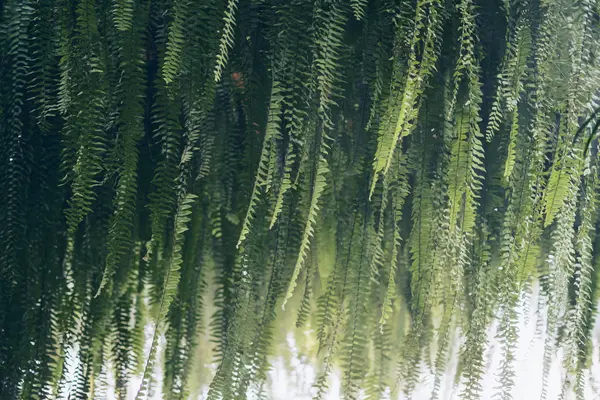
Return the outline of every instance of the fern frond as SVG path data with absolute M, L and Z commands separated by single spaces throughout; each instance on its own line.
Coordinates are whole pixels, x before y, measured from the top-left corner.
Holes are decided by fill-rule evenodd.
M 182 254 L 182 250 L 184 239 L 184 235 L 188 228 L 192 206 L 197 196 L 192 194 L 187 194 L 179 203 L 173 227 L 174 231 L 174 237 L 172 247 L 170 254 L 159 301 L 154 312 L 153 318 L 155 322 L 154 332 L 150 344 L 150 353 L 146 362 L 142 376 L 142 381 L 136 396 L 136 400 L 140 400 L 148 396 L 148 389 L 155 361 L 157 349 L 157 342 L 161 331 L 163 330 L 169 308 L 176 294 L 181 275 L 180 270 L 183 261 Z
M 464 385 L 461 396 L 468 400 L 481 398 L 483 390 L 481 380 L 485 371 L 485 359 L 484 354 L 488 342 L 486 329 L 490 315 L 489 311 L 492 307 L 492 300 L 495 296 L 493 288 L 495 275 L 491 266 L 489 246 L 486 239 L 487 234 L 484 227 L 478 237 L 482 241 L 476 244 L 478 251 L 472 262 L 478 269 L 475 273 L 476 281 L 474 285 L 475 293 L 471 292 L 467 294 L 474 299 L 474 307 L 469 319 L 469 325 L 463 347 L 460 361 L 463 366 L 460 372 Z
M 394 218 L 392 245 L 392 251 L 389 268 L 389 272 L 385 297 L 383 301 L 379 323 L 381 329 L 392 314 L 392 304 L 396 294 L 396 271 L 398 268 L 398 257 L 400 253 L 401 243 L 400 227 L 399 224 L 402 218 L 402 210 L 404 206 L 405 200 L 410 191 L 408 184 L 408 177 L 407 172 L 403 163 L 399 163 L 397 177 L 397 192 L 393 194 L 392 203 L 392 210 Z M 381 220 L 384 215 L 380 215 Z M 370 256 L 375 258 L 375 255 Z
M 510 130 L 510 134 L 508 148 L 508 153 L 506 161 L 503 175 L 505 179 L 508 179 L 512 173 L 515 165 L 517 138 L 519 126 L 518 113 L 514 111 L 513 115 L 513 119 Z
M 271 102 L 269 110 L 269 118 L 264 135 L 262 148 L 248 207 L 242 226 L 241 232 L 237 244 L 238 249 L 243 244 L 247 236 L 250 232 L 251 224 L 254 218 L 259 200 L 259 195 L 270 185 L 273 178 L 269 171 L 268 165 L 271 154 L 271 148 L 275 146 L 275 139 L 281 127 L 281 108 L 282 98 L 280 90 L 276 82 L 274 82 L 271 94 Z M 280 192 L 282 197 L 284 192 Z
M 569 165 L 573 163 L 572 156 L 567 150 L 568 153 L 556 160 L 553 164 L 544 195 L 543 199 L 545 216 L 544 223 L 544 227 L 548 227 L 553 221 L 563 206 L 566 199 L 569 194 L 571 177 Z
M 353 10 L 355 18 L 358 20 L 362 20 L 365 16 L 365 10 L 367 7 L 368 0 L 351 0 L 351 6 Z
M 118 121 L 118 127 L 121 131 L 120 140 L 117 144 L 118 152 L 122 158 L 122 167 L 119 172 L 118 182 L 114 201 L 115 207 L 111 220 L 107 245 L 108 251 L 104 273 L 96 294 L 98 296 L 106 284 L 110 281 L 118 263 L 123 256 L 132 246 L 132 228 L 135 212 L 135 205 L 137 189 L 138 150 L 137 146 L 144 133 L 143 120 L 143 93 L 144 87 L 142 67 L 143 63 L 142 42 L 143 37 L 139 29 L 144 26 L 148 10 L 140 6 L 137 10 L 137 19 L 122 36 L 121 41 L 122 52 L 121 57 L 123 72 L 121 91 L 124 97 Z M 118 27 L 121 22 L 115 16 L 115 23 Z
M 132 24 L 135 6 L 134 4 L 134 0 L 113 0 L 113 7 L 112 11 L 116 27 L 120 31 L 128 31 L 132 29 Z
M 312 181 L 312 191 L 310 199 L 310 205 L 302 236 L 299 252 L 291 278 L 289 286 L 283 300 L 282 307 L 284 309 L 287 302 L 291 297 L 295 288 L 298 276 L 302 268 L 310 247 L 312 239 L 314 235 L 314 231 L 319 210 L 319 200 L 326 186 L 326 175 L 329 171 L 328 167 L 327 156 L 328 146 L 325 141 L 324 133 L 319 147 L 318 158 L 315 175 Z
M 581 221 L 576 234 L 576 256 L 573 277 L 574 303 L 567 313 L 567 321 L 565 325 L 566 330 L 564 344 L 566 352 L 564 360 L 567 371 L 579 375 L 583 373 L 588 351 L 587 331 L 589 314 L 592 307 L 593 277 L 594 269 L 592 262 L 593 246 L 591 234 L 594 228 L 593 222 L 597 217 L 597 183 L 595 175 L 592 171 L 597 167 L 591 166 L 591 173 L 583 177 L 581 192 L 578 201 L 578 215 Z
M 184 44 L 184 29 L 187 24 L 190 5 L 188 0 L 176 0 L 172 8 L 172 21 L 169 25 L 165 57 L 161 70 L 164 80 L 167 85 L 171 84 L 179 73 L 182 63 L 181 61 Z
M 219 50 L 216 56 L 216 63 L 214 73 L 214 78 L 216 82 L 220 81 L 229 56 L 229 50 L 234 44 L 234 31 L 236 20 L 236 12 L 238 4 L 238 0 L 228 0 L 227 3 L 223 18 L 223 23 L 221 36 L 219 44 Z
M 427 80 L 435 69 L 438 56 L 438 43 L 443 20 L 443 15 L 441 3 L 437 1 L 430 2 L 418 1 L 415 11 L 414 30 L 412 35 L 409 53 L 408 68 L 402 91 L 398 93 L 398 97 L 390 103 L 383 118 L 389 119 L 389 124 L 382 124 L 378 133 L 378 141 L 373 168 L 373 175 L 371 186 L 371 196 L 380 173 L 386 175 L 390 167 L 399 139 L 410 134 L 414 126 L 414 121 L 419 112 L 420 97 L 423 93 Z
M 513 114 L 513 119 L 510 130 L 510 136 L 508 148 L 508 154 L 505 166 L 504 178 L 507 178 L 511 174 L 514 167 L 515 150 L 516 144 L 516 139 L 519 123 L 519 112 L 518 107 L 520 100 L 522 91 L 524 90 L 523 80 L 525 77 L 526 67 L 526 63 L 529 58 L 531 51 L 531 36 L 528 28 L 517 28 L 517 38 L 518 48 L 514 61 L 511 62 L 511 71 L 507 73 L 504 79 L 510 80 L 510 92 L 505 95 L 507 112 Z

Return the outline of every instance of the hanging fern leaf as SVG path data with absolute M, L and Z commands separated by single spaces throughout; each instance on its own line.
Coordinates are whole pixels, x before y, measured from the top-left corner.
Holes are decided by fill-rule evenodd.
M 379 130 L 378 143 L 374 164 L 374 174 L 371 186 L 371 196 L 379 174 L 386 174 L 390 167 L 399 139 L 410 134 L 414 125 L 414 120 L 418 112 L 418 104 L 425 87 L 425 83 L 435 68 L 438 56 L 440 33 L 443 21 L 443 15 L 440 2 L 420 2 L 416 5 L 414 27 L 410 44 L 408 67 L 403 88 L 396 99 L 391 103 L 383 118 L 389 119 L 389 125 L 381 125 L 386 130 Z M 424 28 L 423 41 L 421 44 L 421 32 Z M 421 45 L 423 50 L 418 54 Z
M 123 31 L 127 31 L 132 29 L 132 24 L 134 12 L 134 0 L 115 0 L 113 6 L 113 14 L 115 19 L 115 23 L 118 30 Z
M 136 399 L 142 399 L 148 396 L 148 387 L 153 371 L 156 355 L 159 335 L 166 321 L 167 314 L 170 306 L 176 294 L 177 289 L 181 277 L 180 270 L 183 261 L 182 254 L 182 248 L 184 240 L 184 234 L 188 229 L 188 223 L 190 219 L 192 205 L 197 196 L 188 193 L 180 202 L 174 224 L 174 235 L 173 245 L 170 255 L 162 289 L 162 293 L 153 313 L 155 323 L 154 332 L 150 344 L 150 352 L 143 372 L 141 385 L 136 395 Z
M 123 50 L 122 61 L 124 72 L 122 90 L 125 95 L 119 120 L 122 133 L 121 140 L 117 145 L 123 162 L 115 197 L 115 211 L 113 215 L 107 246 L 108 250 L 105 270 L 99 287 L 96 296 L 100 293 L 104 286 L 109 282 L 120 259 L 132 247 L 131 232 L 135 211 L 135 198 L 137 190 L 138 142 L 143 135 L 143 81 L 141 41 L 142 37 L 140 31 L 147 9 L 143 6 L 136 10 L 143 15 L 138 15 L 139 20 L 124 35 L 121 44 Z M 116 25 L 119 29 L 119 21 L 115 20 Z
M 187 0 L 175 1 L 172 9 L 173 17 L 172 23 L 169 25 L 165 59 L 164 63 L 162 66 L 162 73 L 166 84 L 168 85 L 172 83 L 178 74 L 181 67 L 181 61 L 184 43 L 184 28 L 187 22 L 187 18 L 190 11 L 190 5 Z
M 322 138 L 321 148 L 317 167 L 312 185 L 313 185 L 312 195 L 310 199 L 310 205 L 307 220 L 303 232 L 299 252 L 292 275 L 291 280 L 282 304 L 282 308 L 285 308 L 286 303 L 292 295 L 295 288 L 297 279 L 301 269 L 307 256 L 314 233 L 314 227 L 319 209 L 319 200 L 326 186 L 326 181 L 325 177 L 328 172 L 328 165 L 326 159 L 328 145 L 325 142 L 325 138 Z
M 237 245 L 238 248 L 245 240 L 250 231 L 250 225 L 254 217 L 259 199 L 259 195 L 262 191 L 266 191 L 266 187 L 269 186 L 273 175 L 269 173 L 268 166 L 271 150 L 275 145 L 275 138 L 280 127 L 281 122 L 281 118 L 280 114 L 282 97 L 278 88 L 274 82 L 271 94 L 271 105 L 269 111 L 269 118 L 264 136 L 262 149 L 260 154 L 260 158 L 253 188 L 245 218 Z
M 224 14 L 222 32 L 219 47 L 219 51 L 216 57 L 216 64 L 214 72 L 215 81 L 219 81 L 228 59 L 228 53 L 230 48 L 233 47 L 234 41 L 234 31 L 237 6 L 238 0 L 228 0 Z

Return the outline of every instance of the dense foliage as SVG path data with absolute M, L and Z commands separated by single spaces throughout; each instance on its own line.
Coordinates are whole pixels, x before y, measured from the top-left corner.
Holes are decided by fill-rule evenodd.
M 436 371 L 433 398 L 437 398 L 451 343 L 462 337 L 456 380 L 463 400 L 480 398 L 489 324 L 497 320 L 503 358 L 498 376 L 498 398 L 510 400 L 515 378 L 515 347 L 518 336 L 517 309 L 530 301 L 531 287 L 539 281 L 545 333 L 544 379 L 556 352 L 563 351 L 563 391 L 583 398 L 590 360 L 590 333 L 599 296 L 596 282 L 600 268 L 599 167 L 595 109 L 600 103 L 600 1 L 587 0 L 0 0 L 0 399 L 101 399 L 111 378 L 116 382 L 116 397 L 126 399 L 133 375 L 144 375 L 136 399 L 144 399 L 155 390 L 154 370 L 161 370 L 164 399 L 187 399 L 195 390 L 200 330 L 212 337 L 212 359 L 218 367 L 210 382 L 209 399 L 242 399 L 252 392 L 263 397 L 274 337 L 293 323 L 310 331 L 319 372 L 315 398 L 323 398 L 332 369 L 341 367 L 344 398 L 380 398 L 386 390 L 412 391 L 424 364 Z

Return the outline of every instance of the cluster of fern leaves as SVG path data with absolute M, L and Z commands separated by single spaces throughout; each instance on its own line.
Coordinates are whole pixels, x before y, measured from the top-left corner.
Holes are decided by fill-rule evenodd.
M 597 285 L 600 268 L 600 166 L 597 141 L 575 133 L 600 102 L 600 1 L 590 0 L 2 0 L 0 4 L 0 399 L 103 399 L 113 381 L 118 399 L 144 399 L 156 392 L 155 370 L 161 370 L 163 399 L 197 398 L 199 351 L 209 352 L 217 370 L 208 379 L 208 399 L 269 398 L 265 386 L 277 336 L 292 330 L 291 321 L 313 338 L 311 356 L 318 368 L 314 399 L 325 396 L 333 369 L 341 368 L 344 399 L 377 399 L 400 390 L 411 393 L 424 367 L 434 372 L 433 398 L 438 398 L 449 354 L 460 354 L 455 380 L 463 399 L 481 399 L 489 325 L 496 320 L 502 349 L 497 398 L 509 400 L 514 385 L 519 309 L 530 301 L 533 286 L 540 286 L 545 334 L 544 397 L 552 359 L 563 351 L 562 391 L 583 398 L 591 361 L 591 332 L 600 295 Z M 208 350 L 199 341 L 202 330 L 214 342 Z M 134 394 L 130 382 L 141 375 L 141 384 Z

